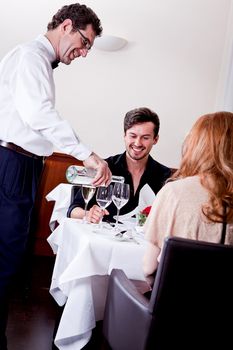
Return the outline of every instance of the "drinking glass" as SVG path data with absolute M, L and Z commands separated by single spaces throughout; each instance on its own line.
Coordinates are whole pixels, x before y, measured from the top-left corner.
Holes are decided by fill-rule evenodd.
M 89 185 L 82 185 L 82 194 L 85 204 L 85 214 L 83 220 L 84 223 L 88 222 L 87 221 L 87 207 L 89 202 L 93 196 L 96 190 L 96 187 Z
M 117 209 L 117 214 L 116 219 L 115 230 L 117 231 L 119 230 L 119 226 L 118 224 L 120 209 L 128 202 L 130 195 L 130 189 L 129 184 L 121 183 L 115 183 L 114 186 L 113 191 L 112 200 L 115 205 Z
M 110 186 L 99 186 L 97 190 L 96 197 L 96 201 L 102 211 L 108 207 L 112 201 L 113 185 L 108 185 Z M 102 226 L 102 218 L 104 217 L 101 217 L 101 219 L 99 223 L 99 227 L 101 230 Z

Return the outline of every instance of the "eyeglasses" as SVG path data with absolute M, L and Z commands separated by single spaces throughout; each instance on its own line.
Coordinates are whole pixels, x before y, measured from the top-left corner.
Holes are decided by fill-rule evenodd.
M 78 28 L 76 28 L 78 33 L 80 34 L 82 41 L 82 43 L 85 48 L 85 49 L 89 51 L 91 48 L 92 47 L 90 42 L 88 38 L 85 36 L 83 34 Z

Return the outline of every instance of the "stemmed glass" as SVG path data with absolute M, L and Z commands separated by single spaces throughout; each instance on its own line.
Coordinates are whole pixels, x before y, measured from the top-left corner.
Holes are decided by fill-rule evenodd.
M 83 220 L 84 223 L 87 223 L 87 207 L 89 202 L 93 196 L 97 188 L 91 185 L 82 185 L 82 194 L 85 204 L 85 214 Z
M 96 201 L 102 211 L 108 207 L 112 201 L 113 185 L 108 185 L 110 186 L 99 186 L 97 190 L 96 197 Z M 103 217 L 101 217 L 101 219 L 99 223 L 99 227 L 101 230 L 102 226 L 102 221 Z
M 130 189 L 129 184 L 121 183 L 115 183 L 114 185 L 112 198 L 113 202 L 117 208 L 117 212 L 115 228 L 113 228 L 117 231 L 119 230 L 119 226 L 118 224 L 120 209 L 128 202 L 130 195 Z

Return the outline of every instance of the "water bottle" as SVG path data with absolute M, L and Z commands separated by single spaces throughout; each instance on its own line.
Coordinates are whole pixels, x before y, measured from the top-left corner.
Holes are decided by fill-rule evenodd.
M 72 165 L 67 168 L 66 173 L 66 178 L 68 182 L 72 184 L 83 185 L 88 185 L 92 184 L 92 182 L 96 174 L 96 170 L 90 168 L 86 168 L 82 166 Z M 112 175 L 111 182 L 117 182 L 124 183 L 124 179 L 125 180 L 123 176 L 120 176 Z

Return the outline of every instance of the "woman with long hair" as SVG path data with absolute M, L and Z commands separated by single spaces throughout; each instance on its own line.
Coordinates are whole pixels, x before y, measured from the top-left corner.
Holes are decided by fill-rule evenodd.
M 225 244 L 233 244 L 233 113 L 229 112 L 215 112 L 217 113 L 203 115 L 196 122 L 187 136 L 183 144 L 182 151 L 182 160 L 179 168 L 167 182 L 165 186 L 160 190 L 156 197 L 145 225 L 145 236 L 148 241 L 148 247 L 144 257 L 144 272 L 146 276 L 151 275 L 156 270 L 165 237 L 170 236 L 177 236 L 197 240 L 219 243 L 221 239 L 222 228 L 224 220 L 227 224 Z

